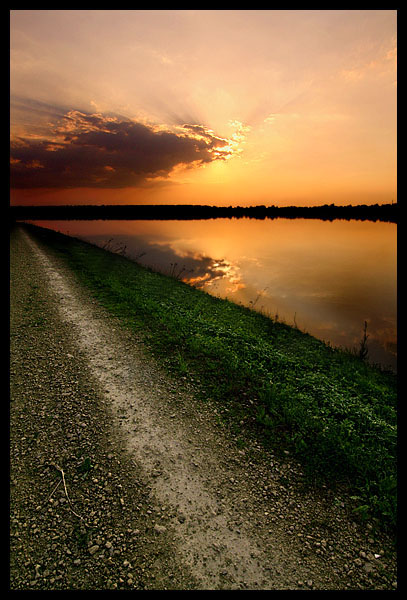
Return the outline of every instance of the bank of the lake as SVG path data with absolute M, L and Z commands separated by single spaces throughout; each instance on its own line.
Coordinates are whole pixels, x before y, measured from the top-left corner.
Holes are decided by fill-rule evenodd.
M 126 258 L 56 232 L 35 227 L 35 235 L 66 261 L 101 304 L 130 328 L 137 330 L 152 352 L 169 371 L 181 378 L 192 379 L 199 385 L 202 395 L 218 404 L 220 417 L 231 427 L 242 448 L 254 436 L 268 448 L 292 453 L 302 462 L 311 481 L 321 479 L 347 486 L 357 515 L 376 519 L 381 526 L 393 528 L 396 523 L 397 471 L 396 467 L 397 415 L 397 381 L 395 375 L 370 366 L 352 353 L 330 347 L 313 337 L 283 323 L 277 322 L 259 313 L 209 295 L 172 278 L 142 267 Z

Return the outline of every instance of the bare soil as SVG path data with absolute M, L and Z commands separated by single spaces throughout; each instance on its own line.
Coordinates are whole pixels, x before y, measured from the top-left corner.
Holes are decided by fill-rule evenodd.
M 199 382 L 172 379 L 156 364 L 135 334 L 124 329 L 116 319 L 106 313 L 55 256 L 20 226 L 12 230 L 10 243 L 10 590 L 200 589 L 329 590 L 396 590 L 396 557 L 393 541 L 375 530 L 370 523 L 358 524 L 347 514 L 346 499 L 326 487 L 315 490 L 305 486 L 301 468 L 289 455 L 283 460 L 252 443 L 242 450 L 218 416 L 214 403 L 199 400 L 196 391 Z

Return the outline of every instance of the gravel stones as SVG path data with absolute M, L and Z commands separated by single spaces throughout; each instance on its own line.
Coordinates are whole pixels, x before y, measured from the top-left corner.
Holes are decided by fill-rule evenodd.
M 196 585 L 187 568 L 180 570 L 171 558 L 171 542 L 153 533 L 153 519 L 146 512 L 154 504 L 135 467 L 128 459 L 120 433 L 114 426 L 114 420 L 101 398 L 97 383 L 90 380 L 82 358 L 77 351 L 70 327 L 61 321 L 56 310 L 56 302 L 49 290 L 43 275 L 24 239 L 14 232 L 12 239 L 11 278 L 11 308 L 10 347 L 13 370 L 10 380 L 10 587 L 14 590 L 172 589 L 179 586 L 192 590 Z M 132 574 L 120 575 L 127 556 L 132 565 Z M 52 464 L 64 469 L 66 493 L 60 472 Z
M 188 384 L 167 381 L 145 358 L 145 367 L 140 369 L 146 391 L 153 379 L 160 382 L 160 396 L 151 400 L 157 410 L 151 427 L 165 425 L 160 456 L 156 451 L 160 436 L 144 443 L 145 422 L 136 419 L 129 407 L 114 408 L 115 387 L 108 394 L 104 385 L 107 369 L 95 379 L 85 353 L 78 347 L 74 328 L 58 314 L 58 300 L 51 290 L 43 266 L 19 228 L 11 234 L 10 419 L 10 585 L 12 590 L 201 589 L 203 581 L 215 581 L 218 589 L 393 589 L 396 585 L 395 557 L 391 542 L 367 526 L 361 528 L 348 519 L 344 506 L 325 490 L 304 490 L 300 468 L 289 458 L 265 457 L 262 448 L 254 443 L 244 450 L 235 448 L 232 435 L 213 424 L 214 407 L 197 405 Z M 121 371 L 111 336 L 105 342 L 113 376 Z M 118 326 L 94 306 L 99 318 L 112 330 Z M 146 461 L 137 460 L 137 448 L 129 449 L 128 440 L 147 446 L 138 449 Z M 83 293 L 79 302 L 91 306 L 91 300 Z M 173 459 L 179 478 L 175 479 L 170 468 Z M 183 486 L 195 494 L 182 495 Z M 200 579 L 200 574 L 209 574 L 213 579 Z M 69 291 L 74 295 L 79 293 L 73 284 Z M 119 383 L 125 382 L 126 374 L 117 377 Z M 59 271 L 69 278 L 55 258 Z

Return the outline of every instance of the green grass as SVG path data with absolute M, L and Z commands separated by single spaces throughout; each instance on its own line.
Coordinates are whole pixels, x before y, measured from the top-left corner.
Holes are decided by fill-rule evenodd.
M 358 515 L 363 518 L 375 518 L 385 527 L 393 528 L 396 524 L 397 384 L 396 376 L 373 367 L 351 353 L 331 347 L 309 335 L 254 311 L 211 296 L 174 279 L 144 268 L 122 257 L 60 234 L 35 228 L 36 233 L 69 263 L 82 282 L 104 307 L 122 320 L 123 325 L 139 331 L 155 356 L 176 376 L 186 376 L 198 381 L 202 395 L 217 402 L 222 418 L 227 421 L 242 448 L 253 434 L 263 442 L 265 448 L 288 449 L 301 461 L 308 476 L 346 484 Z

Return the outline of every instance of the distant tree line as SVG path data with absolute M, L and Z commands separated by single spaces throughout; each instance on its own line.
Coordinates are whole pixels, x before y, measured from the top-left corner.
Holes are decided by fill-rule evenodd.
M 263 205 L 246 207 L 235 206 L 223 207 L 203 205 L 72 205 L 48 206 L 10 206 L 10 212 L 12 220 L 120 220 L 191 220 L 225 218 L 245 218 L 264 219 L 287 218 L 291 219 L 300 218 L 320 219 L 331 221 L 335 219 L 397 222 L 397 203 L 392 204 L 356 205 L 339 206 L 334 204 L 326 204 L 319 206 L 301 207 L 295 206 L 279 207 L 274 205 L 268 206 Z

